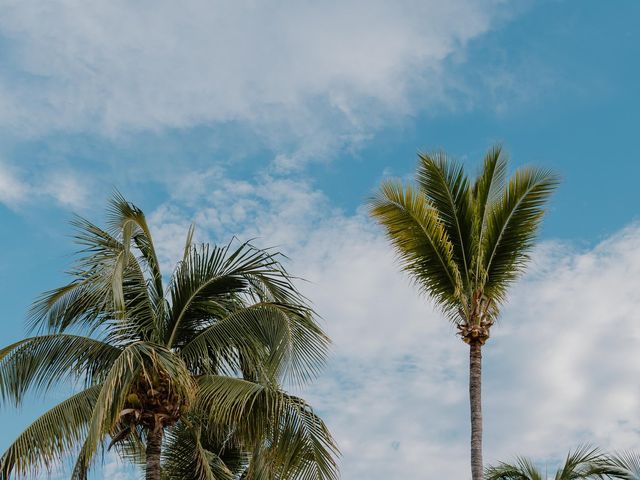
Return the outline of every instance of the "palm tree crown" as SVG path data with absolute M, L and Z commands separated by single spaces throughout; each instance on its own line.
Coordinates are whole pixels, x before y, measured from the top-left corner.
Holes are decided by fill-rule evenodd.
M 559 180 L 550 171 L 533 168 L 519 169 L 510 179 L 506 177 L 507 161 L 500 147 L 494 147 L 486 154 L 480 174 L 473 181 L 469 179 L 462 165 L 441 153 L 419 155 L 415 184 L 405 184 L 397 180 L 384 180 L 377 195 L 371 200 L 371 213 L 384 228 L 399 257 L 403 269 L 408 272 L 420 289 L 431 296 L 456 326 L 463 340 L 470 345 L 470 388 L 472 423 L 472 474 L 474 480 L 479 480 L 482 475 L 480 386 L 481 348 L 487 340 L 509 286 L 523 270 L 544 212 L 544 206 Z
M 543 207 L 559 181 L 550 171 L 533 168 L 519 169 L 510 179 L 506 178 L 507 161 L 500 147 L 494 147 L 487 153 L 480 175 L 471 183 L 462 166 L 442 153 L 420 155 L 415 185 L 405 185 L 399 181 L 389 180 L 382 183 L 379 193 L 371 202 L 371 214 L 384 226 L 399 255 L 403 268 L 408 271 L 419 287 L 434 298 L 445 313 L 459 326 L 462 337 L 467 343 L 476 338 L 483 343 L 487 340 L 490 327 L 496 318 L 500 304 L 505 300 L 508 287 L 524 269 L 544 211 Z
M 574 480 L 632 478 L 625 476 L 621 468 L 615 465 L 611 458 L 598 449 L 587 446 L 583 446 L 568 454 L 564 462 L 557 470 L 553 477 L 554 480 Z M 542 473 L 530 459 L 519 456 L 513 464 L 503 463 L 487 468 L 485 472 L 485 480 L 547 480 L 547 475 Z
M 79 451 L 72 478 L 85 478 L 98 450 L 113 448 L 123 457 L 145 465 L 146 478 L 160 479 L 163 458 L 165 474 L 172 478 L 219 479 L 250 478 L 297 478 L 332 479 L 338 477 L 335 456 L 338 451 L 325 425 L 305 401 L 281 390 L 281 383 L 303 384 L 314 377 L 323 365 L 329 340 L 316 323 L 313 313 L 274 253 L 243 244 L 220 247 L 192 245 L 193 229 L 188 232 L 183 258 L 166 283 L 143 212 L 117 194 L 110 204 L 107 230 L 79 217 L 74 220 L 77 242 L 84 248 L 70 273 L 74 281 L 42 295 L 31 309 L 30 328 L 38 334 L 0 349 L 0 394 L 2 401 L 19 405 L 29 391 L 45 392 L 65 381 L 80 386 L 81 390 L 40 417 L 17 438 L 0 459 L 0 478 L 32 475 L 41 468 L 49 469 L 64 455 Z M 273 476 L 260 477 L 259 470 L 267 464 Z

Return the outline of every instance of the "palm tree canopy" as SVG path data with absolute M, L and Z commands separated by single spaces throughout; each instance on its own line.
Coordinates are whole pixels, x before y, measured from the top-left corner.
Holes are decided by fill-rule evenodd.
M 442 153 L 420 154 L 415 184 L 406 184 L 398 180 L 386 180 L 370 203 L 371 213 L 383 226 L 398 254 L 402 266 L 424 292 L 430 294 L 452 320 L 467 327 L 483 324 L 490 326 L 496 317 L 499 305 L 505 300 L 507 288 L 523 270 L 543 215 L 545 204 L 559 182 L 558 177 L 550 171 L 533 168 L 518 169 L 509 179 L 506 175 L 507 159 L 499 146 L 489 150 L 485 157 L 481 172 L 474 180 L 469 179 L 462 165 Z
M 557 470 L 554 476 L 554 480 L 576 480 L 618 478 L 627 478 L 618 476 L 620 470 L 614 466 L 608 456 L 598 449 L 587 446 L 582 446 L 568 454 L 564 462 Z M 485 480 L 546 480 L 546 475 L 541 472 L 530 459 L 519 456 L 513 464 L 503 463 L 489 467 L 485 471 Z
M 255 460 L 280 467 L 281 478 L 337 479 L 337 448 L 323 422 L 303 400 L 281 391 L 282 384 L 301 385 L 314 378 L 323 366 L 329 341 L 315 320 L 315 314 L 293 284 L 275 252 L 258 249 L 247 243 L 231 243 L 222 247 L 192 244 L 193 228 L 187 234 L 183 258 L 169 277 L 163 277 L 151 234 L 142 211 L 117 194 L 111 200 L 106 230 L 78 216 L 73 222 L 81 252 L 70 272 L 71 283 L 43 294 L 33 305 L 28 324 L 35 335 L 0 349 L 0 400 L 18 406 L 28 392 L 45 393 L 65 381 L 83 389 L 40 417 L 22 433 L 0 458 L 0 479 L 14 475 L 28 477 L 43 468 L 50 469 L 64 455 L 79 452 L 72 478 L 84 478 L 97 452 L 112 447 L 123 457 L 139 462 L 144 459 L 143 445 L 148 432 L 159 428 L 168 430 L 167 468 L 191 468 L 186 478 L 226 478 L 220 473 L 249 468 L 252 452 L 267 449 L 269 453 Z M 222 433 L 231 441 L 221 450 L 212 449 Z M 175 458 L 192 462 L 176 466 Z

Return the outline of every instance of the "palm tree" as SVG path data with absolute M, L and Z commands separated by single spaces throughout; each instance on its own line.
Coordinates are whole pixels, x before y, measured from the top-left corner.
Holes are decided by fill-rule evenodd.
M 499 146 L 487 152 L 480 175 L 471 183 L 461 165 L 447 157 L 444 153 L 420 154 L 415 186 L 396 180 L 385 180 L 370 204 L 371 213 L 384 228 L 399 257 L 403 269 L 407 271 L 422 291 L 433 297 L 448 318 L 456 325 L 460 335 L 470 348 L 471 463 L 472 479 L 481 480 L 482 474 L 481 349 L 489 337 L 491 328 L 506 297 L 508 287 L 524 268 L 544 211 L 544 206 L 558 182 L 557 177 L 549 171 L 532 168 L 520 169 L 507 182 L 506 175 L 507 162 Z
M 293 284 L 275 252 L 260 250 L 246 243 L 221 247 L 192 244 L 193 228 L 188 231 L 183 258 L 168 279 L 163 276 L 144 213 L 117 193 L 111 201 L 106 231 L 79 217 L 74 220 L 76 241 L 84 248 L 69 274 L 74 278 L 69 284 L 43 294 L 32 306 L 29 325 L 35 335 L 0 349 L 0 398 L 19 407 L 27 393 L 44 393 L 63 383 L 75 385 L 80 391 L 42 415 L 21 434 L 0 458 L 0 479 L 14 475 L 31 477 L 41 469 L 49 470 L 66 454 L 77 453 L 72 479 L 84 479 L 98 452 L 112 448 L 124 458 L 143 463 L 147 480 L 161 479 L 163 447 L 167 447 L 166 469 L 182 467 L 188 478 L 203 479 L 224 478 L 219 472 L 245 471 L 249 479 L 259 463 L 283 474 L 279 478 L 336 479 L 336 445 L 324 424 L 305 401 L 281 390 L 283 382 L 301 385 L 312 379 L 323 365 L 329 340 L 316 323 L 314 314 Z M 223 448 L 212 449 L 212 441 L 217 434 Z M 265 450 L 269 455 L 253 454 Z M 182 463 L 174 461 L 180 454 Z
M 554 476 L 554 480 L 571 480 L 617 478 L 628 478 L 619 476 L 619 470 L 612 463 L 609 457 L 597 449 L 586 446 L 582 446 L 567 455 L 564 464 L 559 467 Z M 547 475 L 541 472 L 530 459 L 519 456 L 514 464 L 501 463 L 486 469 L 484 480 L 547 480 Z

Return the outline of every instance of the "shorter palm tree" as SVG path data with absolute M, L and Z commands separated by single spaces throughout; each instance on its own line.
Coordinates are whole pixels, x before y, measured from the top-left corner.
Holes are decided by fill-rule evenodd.
M 282 390 L 283 383 L 301 385 L 316 376 L 324 362 L 329 340 L 316 322 L 315 315 L 280 262 L 278 253 L 258 249 L 246 243 L 222 247 L 192 244 L 193 229 L 188 232 L 183 259 L 168 278 L 162 274 L 145 215 L 118 194 L 112 200 L 107 231 L 80 217 L 74 222 L 82 251 L 71 272 L 72 282 L 42 295 L 32 309 L 32 327 L 38 334 L 0 349 L 0 404 L 20 406 L 28 393 L 47 393 L 58 384 L 72 384 L 81 390 L 36 419 L 0 456 L 0 480 L 11 478 L 34 478 L 70 455 L 77 456 L 72 479 L 86 480 L 88 470 L 104 451 L 113 448 L 121 457 L 142 465 L 147 480 L 186 478 L 195 480 L 274 479 L 334 480 L 338 477 L 337 448 L 326 426 L 305 401 Z M 266 468 L 274 476 L 260 476 Z
M 563 465 L 558 468 L 552 479 L 557 480 L 576 480 L 618 478 L 636 478 L 620 476 L 622 470 L 612 462 L 611 458 L 600 450 L 589 446 L 582 446 L 568 454 Z M 485 471 L 485 480 L 545 480 L 549 478 L 537 468 L 531 459 L 524 457 L 517 457 L 515 463 L 510 464 L 501 462 L 496 466 L 490 466 Z

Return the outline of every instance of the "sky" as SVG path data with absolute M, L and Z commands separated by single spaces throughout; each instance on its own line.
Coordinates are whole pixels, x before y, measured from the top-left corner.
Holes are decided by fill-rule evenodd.
M 298 286 L 312 301 L 334 343 L 326 371 L 302 392 L 327 422 L 340 446 L 342 479 L 468 478 L 468 351 L 449 324 L 402 274 L 382 231 L 367 217 L 366 201 L 384 177 L 412 178 L 418 152 L 444 149 L 474 174 L 489 146 L 500 142 L 510 155 L 512 168 L 531 164 L 553 169 L 564 179 L 550 205 L 529 270 L 514 287 L 484 353 L 485 463 L 494 463 L 522 453 L 552 467 L 571 449 L 588 442 L 609 450 L 640 449 L 640 364 L 634 360 L 640 338 L 640 220 L 639 216 L 640 134 L 640 2 L 463 0 L 433 0 L 292 2 L 148 1 L 0 0 L 0 300 L 2 304 L 0 343 L 8 344 L 24 336 L 26 311 L 40 292 L 63 284 L 74 250 L 69 222 L 74 212 L 101 223 L 110 193 L 116 188 L 147 213 L 165 269 L 177 259 L 190 223 L 197 224 L 196 240 L 225 243 L 233 236 L 276 247 L 288 256 L 288 270 L 307 280 Z M 44 398 L 33 398 L 19 411 L 1 407 L 1 451 L 35 418 L 68 393 L 63 387 Z M 137 476 L 110 456 L 94 476 L 128 480 Z

